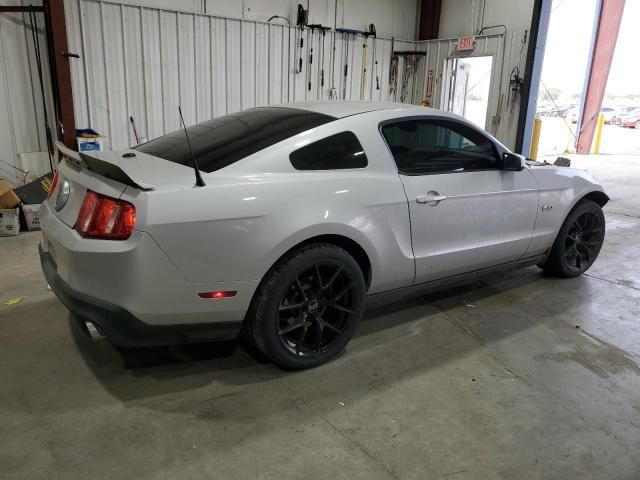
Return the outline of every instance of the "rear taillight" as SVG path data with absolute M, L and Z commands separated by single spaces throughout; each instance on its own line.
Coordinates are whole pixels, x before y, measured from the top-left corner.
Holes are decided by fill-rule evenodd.
M 51 198 L 52 195 L 57 185 L 59 177 L 58 172 L 56 169 L 51 185 L 50 186 L 50 187 L 47 198 Z
M 88 191 L 85 196 L 74 227 L 82 237 L 89 238 L 116 240 L 124 240 L 128 238 L 133 231 L 136 217 L 135 208 L 132 204 L 124 201 L 109 197 L 90 191 Z

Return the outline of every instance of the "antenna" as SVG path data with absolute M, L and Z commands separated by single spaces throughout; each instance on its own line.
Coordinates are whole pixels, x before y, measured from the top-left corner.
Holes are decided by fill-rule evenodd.
M 195 185 L 201 187 L 206 185 L 202 178 L 198 164 L 192 148 L 186 127 L 180 105 L 178 107 L 180 118 L 185 134 L 188 145 L 192 158 L 194 166 L 196 180 Z

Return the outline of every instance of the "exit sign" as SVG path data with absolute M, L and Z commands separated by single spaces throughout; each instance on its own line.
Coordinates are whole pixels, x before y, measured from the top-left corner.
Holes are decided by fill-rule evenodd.
M 461 37 L 458 39 L 457 46 L 457 50 L 473 50 L 474 46 L 474 37 L 472 36 L 467 36 L 465 37 Z

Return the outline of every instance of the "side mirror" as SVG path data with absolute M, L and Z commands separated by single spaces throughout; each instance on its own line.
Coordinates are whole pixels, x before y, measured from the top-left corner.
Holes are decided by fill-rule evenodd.
M 503 161 L 503 170 L 512 171 L 522 171 L 525 167 L 525 159 L 523 156 L 513 153 L 509 152 L 505 152 L 502 157 Z

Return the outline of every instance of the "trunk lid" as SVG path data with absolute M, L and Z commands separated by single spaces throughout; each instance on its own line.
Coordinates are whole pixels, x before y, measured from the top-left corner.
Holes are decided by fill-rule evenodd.
M 161 189 L 183 188 L 194 184 L 195 176 L 192 168 L 182 165 L 169 162 L 161 158 L 133 150 L 126 150 L 115 152 L 97 152 L 89 154 L 79 153 L 65 147 L 61 142 L 57 142 L 57 148 L 64 158 L 58 166 L 58 182 L 48 201 L 54 214 L 69 227 L 73 228 L 86 193 L 88 190 L 115 198 L 120 198 L 127 186 L 146 191 Z M 134 156 L 122 157 L 128 153 L 134 153 Z M 64 189 L 69 191 L 65 194 Z

